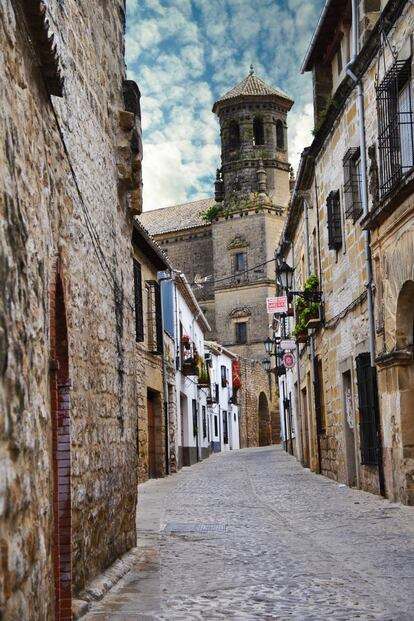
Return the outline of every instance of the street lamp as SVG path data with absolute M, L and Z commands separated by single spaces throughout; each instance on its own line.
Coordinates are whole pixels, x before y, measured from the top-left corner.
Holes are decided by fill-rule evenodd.
M 276 267 L 276 272 L 277 278 L 281 285 L 287 292 L 291 290 L 293 285 L 293 281 L 294 269 L 284 261 Z
M 271 363 L 269 358 L 262 360 L 262 365 L 265 371 L 269 372 L 270 371 Z
M 264 341 L 264 345 L 266 353 L 270 356 L 272 354 L 273 350 L 273 342 L 271 338 L 269 337 Z

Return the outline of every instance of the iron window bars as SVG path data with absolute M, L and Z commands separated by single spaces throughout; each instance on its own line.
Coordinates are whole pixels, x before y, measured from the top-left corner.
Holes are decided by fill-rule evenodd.
M 414 154 L 413 120 L 411 84 L 411 59 L 400 61 L 396 60 L 391 68 L 385 75 L 381 83 L 376 89 L 377 110 L 378 118 L 378 144 L 380 159 L 380 194 L 381 198 L 388 194 L 405 174 L 411 170 L 414 164 L 413 158 Z
M 376 369 L 370 365 L 370 353 L 361 353 L 356 358 L 356 363 L 359 405 L 360 419 L 360 439 L 361 465 L 373 465 L 378 464 L 378 427 L 377 423 L 378 415 L 378 398 L 376 374 Z
M 342 225 L 341 221 L 340 198 L 339 190 L 335 191 L 331 191 L 327 198 L 327 214 L 328 236 L 328 249 L 338 250 L 342 245 Z
M 354 223 L 362 213 L 361 170 L 360 148 L 350 148 L 345 155 L 343 160 L 344 176 L 344 189 L 345 217 L 348 219 L 352 219 Z

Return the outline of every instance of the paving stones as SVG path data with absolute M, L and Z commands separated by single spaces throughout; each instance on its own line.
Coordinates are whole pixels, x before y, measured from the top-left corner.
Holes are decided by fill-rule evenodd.
M 337 484 L 320 476 L 305 472 L 297 462 L 276 446 L 214 455 L 209 459 L 167 479 L 148 482 L 140 486 L 138 524 L 138 547 L 140 554 L 135 565 L 101 602 L 94 604 L 84 621 L 160 621 L 233 620 L 328 621 L 414 621 L 414 508 L 392 504 L 378 497 L 357 490 L 339 489 Z

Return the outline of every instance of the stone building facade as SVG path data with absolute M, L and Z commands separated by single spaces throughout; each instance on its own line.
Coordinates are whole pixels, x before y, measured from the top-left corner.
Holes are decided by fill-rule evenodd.
M 295 395 L 295 420 L 298 453 L 304 464 L 337 480 L 412 505 L 413 460 L 411 450 L 413 421 L 412 393 L 413 299 L 412 295 L 413 223 L 412 178 L 414 145 L 411 136 L 413 121 L 412 108 L 411 56 L 414 15 L 411 2 L 391 0 L 387 2 L 358 2 L 358 17 L 351 16 L 349 3 L 328 2 L 303 66 L 304 71 L 313 71 L 316 119 L 314 142 L 303 153 L 279 252 L 295 269 L 294 289 L 301 290 L 310 274 L 318 276 L 323 298 L 321 321 L 307 331 L 306 343 L 297 345 L 298 365 L 290 376 Z M 359 45 L 354 58 L 349 45 L 353 20 L 357 20 Z M 365 148 L 360 134 L 359 91 L 363 101 Z M 367 181 L 364 185 L 362 150 L 365 154 Z M 386 121 L 394 110 L 393 125 Z M 364 186 L 368 193 L 364 212 Z M 370 321 L 370 295 L 374 302 Z M 349 62 L 353 77 L 346 69 Z
M 212 328 L 211 338 L 247 360 L 260 361 L 264 356 L 263 342 L 268 336 L 271 319 L 266 310 L 266 298 L 274 295 L 274 251 L 281 232 L 290 195 L 290 168 L 287 149 L 287 115 L 293 103 L 285 93 L 266 84 L 254 75 L 252 71 L 243 81 L 214 104 L 213 111 L 219 117 L 221 140 L 221 167 L 217 172 L 214 198 L 143 213 L 140 219 L 167 254 L 172 264 L 185 273 Z M 261 383 L 265 386 L 265 394 L 272 412 L 278 408 L 276 395 L 270 393 L 267 375 L 257 364 L 251 377 L 262 373 Z M 259 443 L 258 425 L 259 408 L 257 403 L 254 412 L 249 413 L 253 425 L 248 434 Z M 272 435 L 270 431 L 264 444 L 270 443 Z M 278 436 L 278 424 L 272 436 Z M 241 409 L 241 419 L 247 418 Z
M 108 3 L 80 0 L 17 1 L 0 0 L 1 81 L 0 150 L 1 191 L 0 204 L 0 538 L 0 617 L 6 621 L 71 620 L 71 596 L 135 543 L 135 515 L 137 474 L 133 281 L 131 245 L 133 215 L 141 210 L 141 143 L 138 87 L 126 79 L 124 60 L 125 9 L 123 0 Z

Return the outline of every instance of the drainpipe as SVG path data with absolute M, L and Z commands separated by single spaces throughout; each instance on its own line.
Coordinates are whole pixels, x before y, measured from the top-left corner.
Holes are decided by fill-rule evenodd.
M 170 475 L 170 461 L 169 452 L 170 448 L 169 443 L 169 418 L 168 414 L 169 410 L 169 399 L 167 379 L 166 366 L 166 362 L 164 352 L 162 358 L 162 376 L 164 396 L 164 416 L 165 438 L 165 459 L 166 475 Z M 175 280 L 175 275 L 170 272 L 170 275 L 166 277 L 162 277 L 158 279 L 158 282 Z M 174 350 L 175 348 L 175 339 L 174 341 Z M 163 323 L 164 326 L 164 320 Z M 175 350 L 174 353 L 175 356 Z
M 357 87 L 357 100 L 359 123 L 359 131 L 361 162 L 361 186 L 363 217 L 368 216 L 369 211 L 368 206 L 366 142 L 365 127 L 364 101 L 362 80 L 356 76 L 352 69 L 357 57 L 358 43 L 358 11 L 357 0 L 352 0 L 352 58 L 346 67 L 346 73 L 353 80 Z M 373 294 L 373 277 L 372 262 L 370 242 L 370 231 L 365 228 L 363 232 L 365 253 L 365 261 L 367 276 L 367 281 L 366 285 L 367 293 L 368 317 L 369 343 L 370 361 L 371 367 L 375 370 L 376 345 L 375 342 L 375 324 Z M 383 466 L 381 428 L 378 407 L 377 405 L 376 414 L 378 429 L 378 470 L 380 494 L 385 497 L 385 482 Z
M 310 256 L 309 233 L 309 217 L 308 213 L 309 207 L 306 199 L 304 199 L 304 217 L 305 239 L 305 250 L 306 272 L 308 279 L 310 275 Z M 314 392 L 315 393 L 315 353 L 314 332 L 313 329 L 309 338 L 310 346 L 311 368 L 311 379 Z M 320 437 L 318 431 L 318 427 L 316 424 L 316 438 L 317 446 L 318 468 L 318 472 L 321 473 L 321 458 Z M 315 402 L 315 394 L 314 395 L 314 404 Z
M 296 364 L 297 386 L 297 425 L 296 436 L 298 456 L 300 459 L 302 465 L 304 465 L 303 440 L 302 433 L 302 415 L 301 392 L 300 358 L 299 344 L 296 344 Z M 294 246 L 292 242 L 291 247 L 291 256 L 292 266 L 296 265 L 295 264 L 295 259 Z M 294 305 L 294 322 L 296 325 L 296 308 Z

